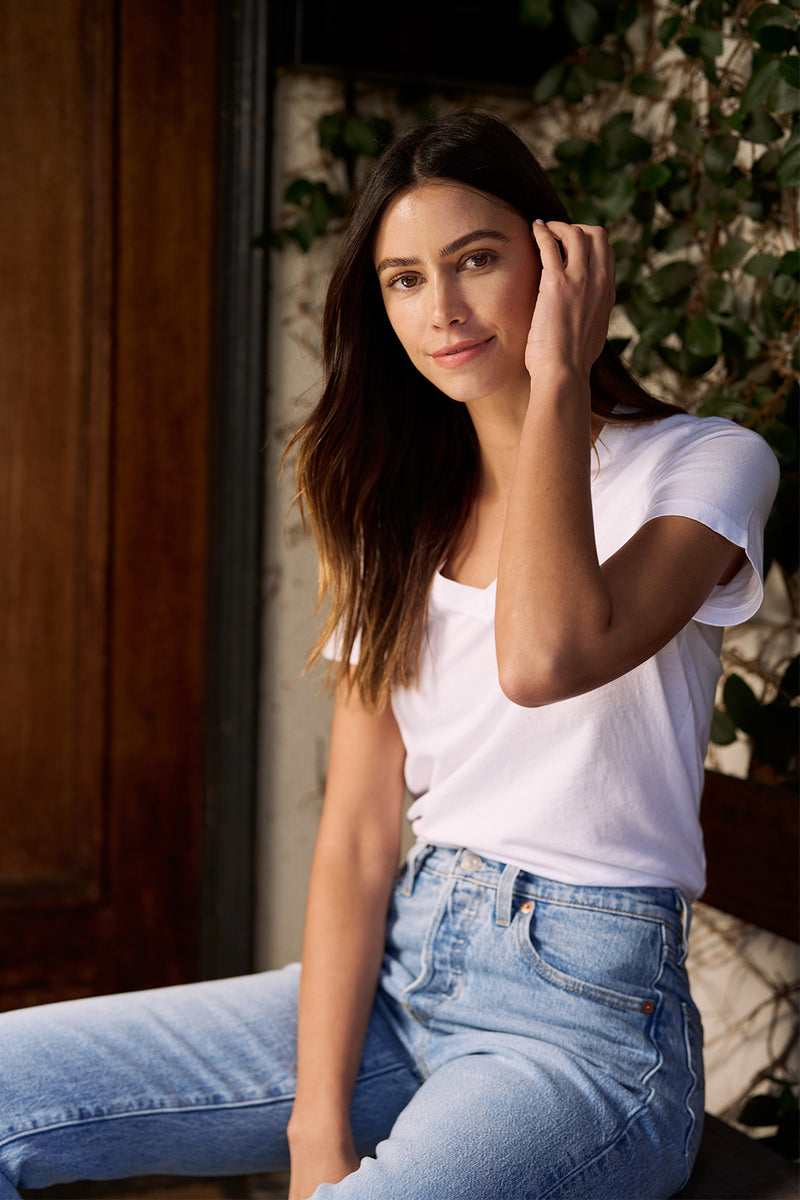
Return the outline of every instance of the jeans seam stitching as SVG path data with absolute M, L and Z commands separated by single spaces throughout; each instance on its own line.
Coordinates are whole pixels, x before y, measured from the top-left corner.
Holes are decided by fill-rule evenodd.
M 0 1138 L 0 1148 L 8 1145 L 17 1140 L 52 1131 L 112 1120 L 119 1120 L 135 1117 L 144 1117 L 176 1114 L 204 1109 L 209 1111 L 264 1106 L 285 1102 L 293 1097 L 294 1092 L 276 1096 L 256 1098 L 250 1100 L 185 1103 L 178 1105 L 151 1106 L 111 1113 L 59 1120 L 17 1131 L 4 1138 Z

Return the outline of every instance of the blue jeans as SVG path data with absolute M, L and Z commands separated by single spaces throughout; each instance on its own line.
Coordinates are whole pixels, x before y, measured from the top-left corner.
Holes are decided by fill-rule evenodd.
M 388 922 L 386 954 L 352 1105 L 352 1128 L 363 1159 L 360 1169 L 338 1184 L 319 1186 L 314 1200 L 528 1200 L 548 1197 L 612 1200 L 670 1197 L 687 1180 L 700 1137 L 703 1110 L 701 1028 L 683 970 L 689 907 L 669 889 L 613 889 L 564 885 L 459 851 L 417 846 L 397 881 Z M 262 975 L 47 1006 L 0 1015 L 0 1197 L 69 1180 L 152 1174 L 238 1175 L 282 1168 L 289 1164 L 285 1132 L 294 1092 L 296 999 L 299 967 Z

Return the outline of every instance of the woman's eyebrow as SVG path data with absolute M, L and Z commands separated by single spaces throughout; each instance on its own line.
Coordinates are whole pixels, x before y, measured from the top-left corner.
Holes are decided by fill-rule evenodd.
M 469 245 L 473 242 L 487 239 L 499 241 L 506 243 L 510 240 L 506 234 L 495 230 L 484 229 L 473 231 L 462 236 L 449 243 L 440 249 L 439 256 L 443 258 L 455 253 Z
M 439 252 L 439 257 L 444 258 L 455 253 L 476 241 L 493 240 L 506 243 L 510 240 L 508 236 L 500 231 L 488 229 L 484 230 L 475 230 L 463 235 L 442 247 Z M 398 257 L 382 259 L 376 266 L 376 271 L 379 275 L 384 269 L 401 269 L 419 266 L 422 260 L 415 257 L 407 258 Z

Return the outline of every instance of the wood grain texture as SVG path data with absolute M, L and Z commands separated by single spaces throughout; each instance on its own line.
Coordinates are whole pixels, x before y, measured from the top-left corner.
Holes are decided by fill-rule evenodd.
M 0 221 L 5 232 L 0 308 L 0 524 L 6 537 L 0 575 L 2 685 L 0 696 L 0 1005 L 6 1007 L 74 995 L 183 981 L 196 974 L 199 858 L 203 787 L 210 399 L 213 365 L 212 310 L 215 254 L 216 6 L 209 0 L 164 5 L 153 0 L 66 0 L 58 5 L 32 0 L 0 12 L 2 110 L 10 114 L 0 152 Z

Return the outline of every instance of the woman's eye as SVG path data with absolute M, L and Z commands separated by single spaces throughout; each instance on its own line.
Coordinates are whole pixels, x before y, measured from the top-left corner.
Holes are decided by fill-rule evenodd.
M 464 265 L 476 268 L 481 268 L 489 264 L 494 257 L 490 251 L 479 251 L 471 253 L 465 260 Z
M 389 281 L 389 287 L 398 290 L 409 290 L 416 286 L 418 279 L 417 275 L 409 274 L 404 274 L 395 277 Z

